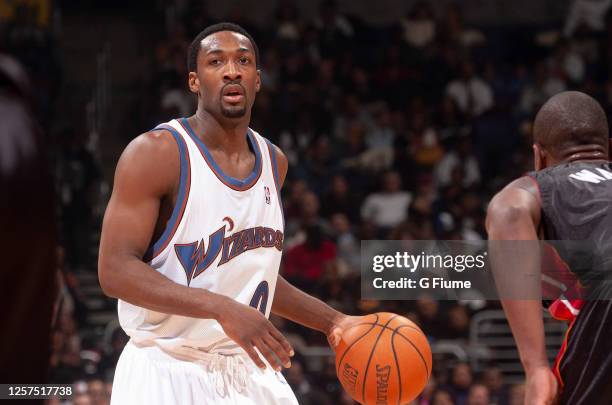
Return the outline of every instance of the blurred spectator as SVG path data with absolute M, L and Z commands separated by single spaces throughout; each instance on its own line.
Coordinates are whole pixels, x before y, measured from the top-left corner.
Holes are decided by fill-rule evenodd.
M 193 38 L 205 27 L 215 22 L 213 18 L 209 15 L 207 0 L 187 0 L 187 6 L 181 16 L 180 24 L 186 27 L 188 36 L 189 38 Z
M 469 405 L 490 405 L 489 396 L 489 392 L 486 386 L 481 384 L 475 384 L 470 387 L 468 396 L 466 404 Z
M 354 191 L 355 190 L 350 189 L 346 178 L 342 175 L 334 175 L 330 182 L 330 189 L 327 194 L 323 197 L 324 204 L 322 208 L 322 213 L 326 218 L 330 218 L 334 214 L 340 213 L 344 214 L 353 224 L 359 220 L 359 208 L 355 203 L 358 199 L 358 197 Z
M 449 391 L 440 387 L 439 389 L 435 390 L 433 394 L 432 393 L 432 398 L 430 402 L 431 405 L 457 405 L 457 402 L 453 398 L 453 394 Z
M 299 285 L 303 286 L 308 285 L 307 290 L 312 291 L 312 283 L 319 279 L 326 270 L 332 269 L 335 263 L 337 249 L 335 244 L 331 241 L 326 239 L 320 226 L 314 224 L 306 226 L 305 230 L 306 238 L 304 242 L 293 247 L 286 252 L 284 264 L 283 273 L 287 278 Z
M 370 128 L 366 132 L 365 141 L 367 148 L 371 151 L 379 151 L 383 160 L 386 154 L 388 156 L 386 160 L 390 160 L 395 135 L 391 120 L 392 117 L 386 105 L 381 105 L 376 114 L 375 119 Z
M 303 166 L 304 175 L 308 181 L 313 191 L 319 194 L 328 187 L 327 176 L 331 171 L 336 162 L 332 152 L 328 137 L 322 136 L 317 138 L 309 148 L 307 155 L 307 162 Z
M 510 392 L 509 405 L 523 405 L 526 398 L 525 397 L 525 385 L 523 384 L 516 384 L 511 387 Z
M 439 136 L 442 141 L 459 137 L 468 133 L 470 131 L 464 116 L 460 111 L 458 106 L 454 98 L 446 94 L 442 101 L 439 116 L 436 120 Z
M 459 209 L 460 215 L 460 225 L 462 238 L 466 240 L 473 241 L 481 240 L 486 236 L 482 201 L 476 193 L 472 192 L 467 192 L 461 196 Z
M 475 117 L 490 109 L 493 105 L 493 93 L 490 85 L 476 75 L 475 68 L 471 61 L 464 61 L 461 67 L 461 77 L 450 82 L 446 88 L 446 94 L 456 102 L 462 112 L 471 117 Z
M 400 22 L 401 27 L 403 31 L 403 40 L 408 44 L 416 48 L 422 48 L 428 45 L 434 40 L 436 32 L 436 23 L 434 14 L 430 4 L 425 1 L 418 1 L 409 12 Z
M 104 382 L 100 379 L 92 379 L 87 382 L 87 386 L 89 397 L 90 395 L 92 405 L 110 405 L 110 397 L 108 397 L 106 389 Z
M 286 183 L 283 189 L 287 194 L 283 201 L 285 216 L 287 219 L 291 219 L 295 218 L 299 216 L 302 208 L 302 201 L 306 193 L 309 192 L 308 187 L 305 181 L 301 180 L 294 180 L 296 181 Z
M 33 26 L 40 28 L 49 28 L 52 11 L 52 5 L 50 1 L 13 1 L 11 2 L 3 2 L 0 6 L 0 21 L 10 21 L 22 18 L 27 18 Z
M 305 230 L 309 227 L 317 227 L 323 237 L 331 235 L 330 227 L 327 221 L 320 216 L 320 201 L 316 194 L 310 191 L 304 191 L 299 202 L 299 216 L 293 218 L 287 222 L 286 231 L 286 240 L 284 245 L 287 250 L 293 246 L 306 240 L 306 235 Z
M 361 247 L 360 242 L 351 230 L 348 218 L 343 213 L 337 213 L 333 215 L 331 220 L 336 239 L 336 243 L 338 251 L 338 262 L 339 270 L 343 276 L 347 276 L 349 274 L 360 274 L 360 251 Z
M 369 195 L 365 200 L 361 209 L 361 215 L 364 220 L 372 221 L 377 226 L 383 229 L 389 229 L 398 224 L 406 218 L 407 213 L 412 197 L 410 193 L 402 190 L 401 178 L 397 172 L 390 171 L 384 174 L 383 179 L 383 188 L 380 192 Z
M 339 404 L 342 405 L 355 405 L 355 403 L 356 403 L 348 393 L 344 391 L 343 390 L 340 396 L 340 400 Z
M 334 0 L 325 0 L 319 4 L 319 12 L 314 21 L 314 27 L 318 30 L 319 46 L 323 55 L 332 55 L 336 53 L 338 49 L 347 44 L 349 38 L 353 37 L 354 33 L 353 26 L 345 16 L 338 12 L 337 5 Z
M 73 405 L 94 405 L 90 395 L 87 393 L 79 393 L 74 396 L 73 401 Z
M 470 366 L 466 363 L 458 363 L 453 368 L 451 372 L 451 379 L 449 388 L 457 405 L 467 405 L 471 387 L 473 380 L 472 372 Z
M 417 322 L 426 334 L 431 337 L 438 336 L 442 336 L 443 332 L 446 328 L 446 323 L 440 310 L 440 302 L 428 296 L 424 296 L 416 301 L 416 311 L 418 318 L 418 322 Z
M 50 379 L 52 383 L 59 384 L 68 384 L 74 382 L 81 376 L 83 371 L 81 366 L 80 349 L 80 341 L 79 337 L 71 327 L 64 326 L 63 330 L 58 330 L 53 333 L 53 353 L 50 361 L 50 365 L 53 370 Z M 65 320 L 62 322 L 70 322 Z
M 452 180 L 451 176 L 454 169 L 461 166 L 464 174 L 463 181 L 463 186 L 469 188 L 478 185 L 481 179 L 481 175 L 477 159 L 472 150 L 472 144 L 469 137 L 464 137 L 454 140 L 456 147 L 451 149 L 441 160 L 436 167 L 436 182 L 439 187 L 445 187 L 449 185 Z
M 79 133 L 71 126 L 61 131 L 59 135 L 61 147 L 57 170 L 57 181 L 62 205 L 63 221 L 67 263 L 72 270 L 79 270 L 88 264 L 92 229 L 92 212 L 91 207 L 95 206 L 97 195 L 97 187 L 100 176 L 100 170 L 94 156 L 86 147 L 86 139 L 83 133 Z
M 362 128 L 367 128 L 373 126 L 373 119 L 370 114 L 362 105 L 356 94 L 347 94 L 341 101 L 342 105 L 340 110 L 336 116 L 333 124 L 334 128 L 333 132 L 335 137 L 340 140 L 346 140 L 348 131 L 350 126 L 358 125 Z
M 295 4 L 289 0 L 284 0 L 279 3 L 276 10 L 276 15 L 277 23 L 276 34 L 278 39 L 290 43 L 297 43 L 301 38 L 301 33 L 300 24 L 298 18 L 298 11 Z
M 300 404 L 309 405 L 331 405 L 331 403 L 326 395 L 317 387 L 311 384 L 308 380 L 304 372 L 302 362 L 296 359 L 292 359 L 292 366 L 285 371 L 287 381 L 293 390 Z
M 579 83 L 583 81 L 586 67 L 585 62 L 582 56 L 572 48 L 571 42 L 566 40 L 561 40 L 557 45 L 555 51 L 549 61 L 549 64 L 551 71 L 559 70 L 558 75 L 562 75 L 562 77 L 566 77 L 569 82 L 574 83 Z
M 564 82 L 557 77 L 551 76 L 548 68 L 545 63 L 541 62 L 536 65 L 533 79 L 522 91 L 520 102 L 520 108 L 523 113 L 528 114 L 532 114 L 548 99 L 554 95 L 565 90 L 566 86 Z
M 459 46 L 464 48 L 468 48 L 482 44 L 485 42 L 485 38 L 482 32 L 474 28 L 466 27 L 464 23 L 463 11 L 462 10 L 459 2 L 449 2 L 448 5 L 443 22 L 440 26 L 442 29 L 442 40 L 450 46 Z
M 416 405 L 427 405 L 431 404 L 433 399 L 433 395 L 436 391 L 437 381 L 434 376 L 430 376 L 424 389 L 417 399 L 414 401 Z
M 578 28 L 584 28 L 590 31 L 601 31 L 604 27 L 604 16 L 612 4 L 612 0 L 573 0 L 568 12 L 563 32 L 565 36 L 571 37 Z
M 79 286 L 79 281 L 75 274 L 67 268 L 65 261 L 65 250 L 62 246 L 58 246 L 56 251 L 57 259 L 57 272 L 60 286 L 58 312 L 57 317 L 67 316 L 73 319 L 79 327 L 85 327 L 88 310 L 85 302 L 85 298 L 82 293 Z
M 439 141 L 435 128 L 428 123 L 425 113 L 421 110 L 414 112 L 411 118 L 410 126 L 408 134 L 408 144 L 409 152 L 417 166 L 430 168 L 442 158 L 444 151 Z
M 449 309 L 447 313 L 448 320 L 446 334 L 446 339 L 456 339 L 467 343 L 469 336 L 470 317 L 466 308 L 462 305 L 456 304 Z
M 115 368 L 124 347 L 128 343 L 129 338 L 121 328 L 117 327 L 112 333 L 111 337 L 110 346 L 106 352 L 103 355 L 97 367 L 97 374 L 107 381 L 112 381 L 113 379 Z
M 507 393 L 504 386 L 503 381 L 503 376 L 502 372 L 500 368 L 495 366 L 490 367 L 486 368 L 482 376 L 482 382 L 488 389 L 490 400 L 491 405 L 502 405 L 508 403 Z

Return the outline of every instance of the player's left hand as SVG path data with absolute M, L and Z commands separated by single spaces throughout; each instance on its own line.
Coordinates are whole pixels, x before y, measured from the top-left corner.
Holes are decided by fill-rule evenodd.
M 353 325 L 364 321 L 365 316 L 352 316 L 344 314 L 334 321 L 333 325 L 330 330 L 327 334 L 327 340 L 331 347 L 334 351 L 340 342 L 343 332 L 349 328 Z

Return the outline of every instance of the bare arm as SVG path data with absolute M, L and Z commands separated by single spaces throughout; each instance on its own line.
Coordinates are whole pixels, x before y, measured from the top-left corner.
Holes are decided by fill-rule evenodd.
M 540 203 L 532 179 L 522 178 L 510 184 L 493 198 L 488 208 L 486 224 L 490 242 L 491 258 L 502 304 L 517 344 L 522 363 L 527 375 L 526 404 L 548 404 L 553 400 L 556 390 L 556 383 L 549 367 L 546 351 L 541 301 L 541 287 L 540 269 L 541 265 L 537 231 L 540 223 Z M 521 291 L 519 298 L 528 297 L 531 299 L 504 299 L 503 295 L 512 298 L 516 291 Z M 533 241 L 533 243 L 499 243 L 494 241 Z
M 307 327 L 325 333 L 327 336 L 332 330 L 345 316 L 317 298 L 307 294 L 292 285 L 286 280 L 280 276 L 278 278 L 272 310 L 273 313 Z
M 179 176 L 179 162 L 178 147 L 168 132 L 157 131 L 141 135 L 129 144 L 119 160 L 116 171 L 113 191 L 104 218 L 101 237 L 98 274 L 101 286 L 107 295 L 122 299 L 135 305 L 159 312 L 201 318 L 219 318 L 218 309 L 225 298 L 205 290 L 186 287 L 173 282 L 143 262 L 143 256 L 152 238 L 158 215 L 161 199 L 166 195 L 170 195 Z
M 259 367 L 266 368 L 254 348 L 258 348 L 274 368 L 280 369 L 281 364 L 288 365 L 291 346 L 275 327 L 258 311 L 223 295 L 199 288 L 192 288 L 175 283 L 143 262 L 143 256 L 151 240 L 158 217 L 160 202 L 164 196 L 172 196 L 179 174 L 178 146 L 170 134 L 164 131 L 142 134 L 126 148 L 117 166 L 113 192 L 105 214 L 102 230 L 98 271 L 100 283 L 106 294 L 154 311 L 191 317 L 215 319 L 220 323 L 227 335 L 243 348 Z M 280 364 L 273 353 L 280 359 Z
M 300 290 L 292 285 L 286 280 L 279 275 L 277 282 L 272 309 L 273 313 L 312 329 L 317 330 L 326 334 L 331 345 L 335 346 L 341 332 L 341 327 L 354 318 L 346 315 L 334 309 L 322 301 Z M 283 185 L 288 169 L 288 162 L 286 157 L 280 149 L 275 147 L 279 169 L 280 184 Z
M 520 187 L 520 183 L 514 182 L 496 195 L 489 205 L 487 216 L 487 228 L 489 239 L 493 241 L 538 241 L 537 229 L 540 219 L 540 206 L 536 196 L 524 188 Z M 524 366 L 548 364 L 545 349 L 541 302 L 535 297 L 531 300 L 512 300 L 502 299 L 502 303 L 516 339 Z M 513 246 L 509 243 L 505 246 L 499 243 L 493 253 L 495 262 L 500 263 L 496 272 L 501 277 L 507 282 L 511 281 L 512 273 L 519 270 L 523 273 L 539 274 L 540 261 L 537 252 L 537 244 L 518 244 L 514 247 L 526 249 L 534 246 L 536 250 L 517 255 Z M 532 277 L 533 284 L 524 285 L 525 278 L 521 277 L 521 288 L 533 292 L 539 291 L 540 285 L 539 277 Z M 518 179 L 521 182 L 531 180 Z M 506 284 L 507 289 L 511 287 Z

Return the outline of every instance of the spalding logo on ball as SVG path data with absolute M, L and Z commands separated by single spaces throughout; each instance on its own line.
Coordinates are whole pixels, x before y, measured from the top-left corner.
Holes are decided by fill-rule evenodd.
M 422 392 L 431 374 L 432 358 L 431 349 L 426 337 L 418 326 L 408 319 L 393 313 L 377 313 L 366 316 L 363 321 L 352 326 L 343 332 L 341 340 L 336 349 L 336 372 L 343 387 L 353 399 L 364 405 L 398 405 L 410 402 Z

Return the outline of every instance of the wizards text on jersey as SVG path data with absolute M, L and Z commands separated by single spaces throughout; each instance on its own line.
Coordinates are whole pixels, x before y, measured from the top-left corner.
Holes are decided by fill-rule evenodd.
M 175 244 L 174 248 L 178 258 L 186 273 L 187 279 L 187 285 L 189 285 L 192 279 L 196 277 L 206 270 L 221 253 L 221 258 L 217 266 L 219 267 L 245 252 L 251 250 L 259 248 L 275 248 L 282 252 L 282 247 L 284 235 L 281 231 L 272 229 L 267 227 L 258 227 L 250 228 L 235 232 L 228 236 L 225 236 L 226 226 L 224 225 L 208 237 L 208 243 L 206 247 L 204 239 L 186 244 Z

